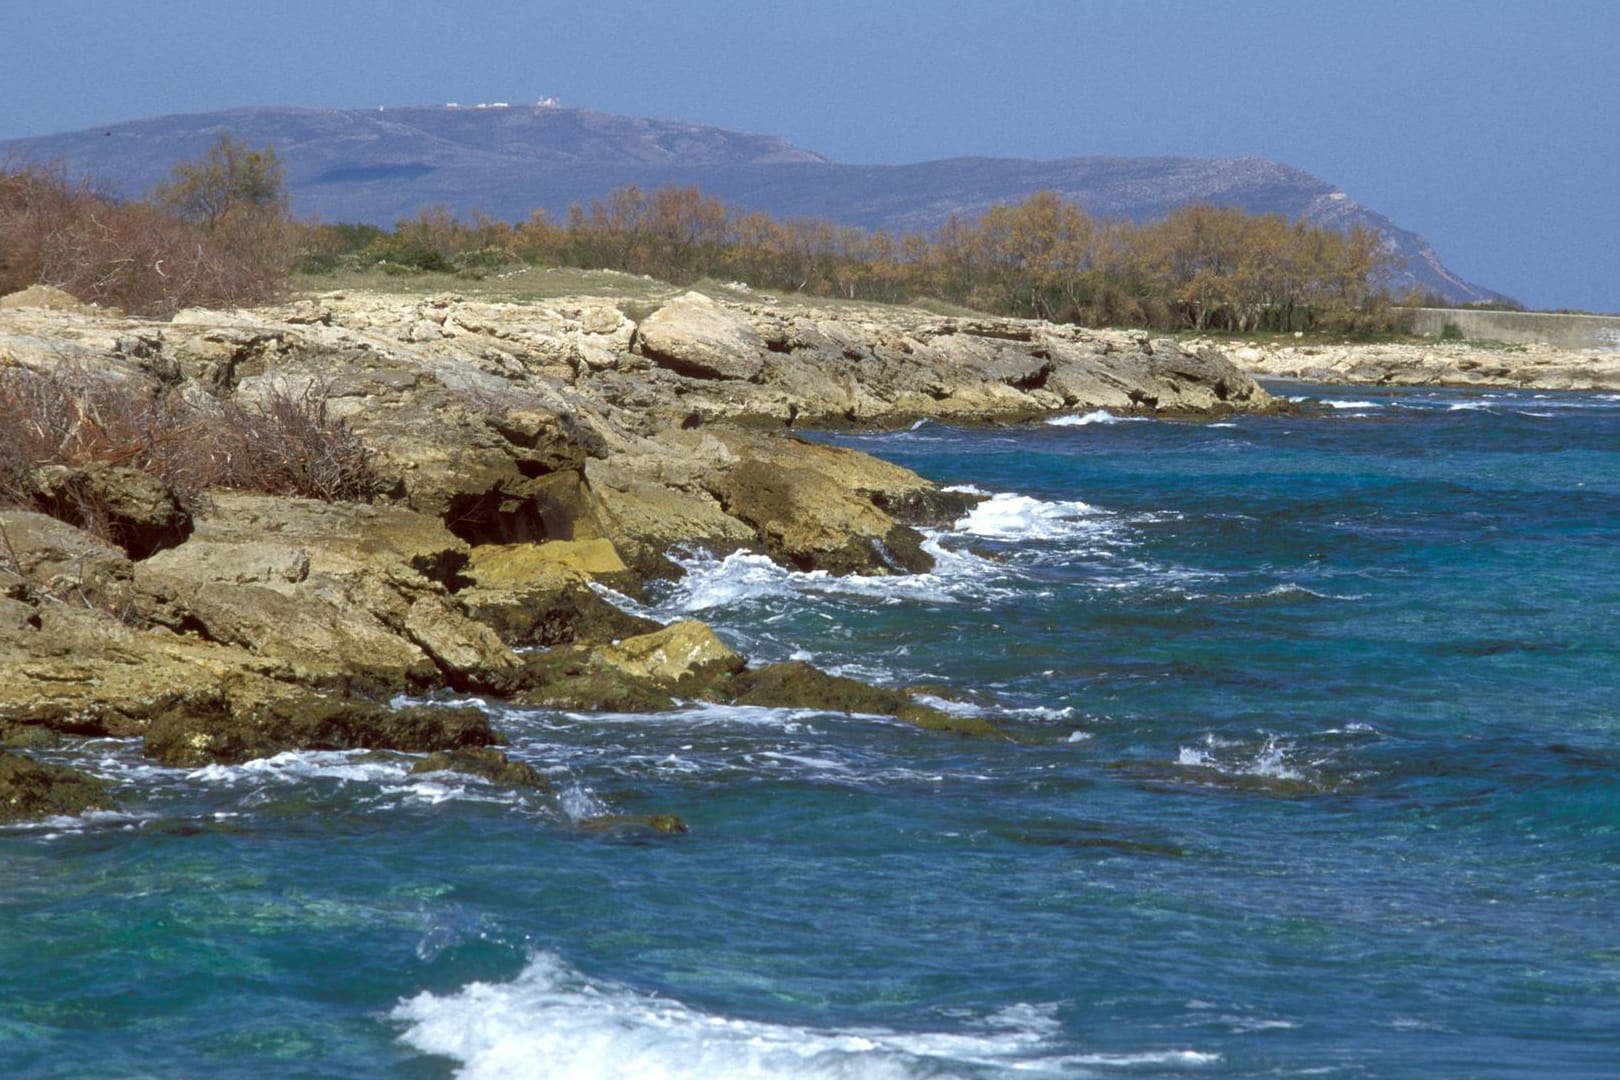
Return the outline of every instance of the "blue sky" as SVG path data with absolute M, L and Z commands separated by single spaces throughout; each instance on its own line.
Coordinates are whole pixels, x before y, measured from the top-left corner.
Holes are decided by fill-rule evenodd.
M 16 0 L 0 56 L 0 139 L 69 131 L 119 120 L 264 103 L 350 107 L 557 98 L 570 105 L 775 134 L 844 162 L 898 163 L 961 155 L 1049 158 L 1094 154 L 1268 157 L 1312 172 L 1429 239 L 1456 272 L 1536 306 L 1620 311 L 1620 138 L 1620 4 L 1601 0 L 1356 2 L 1003 0 L 983 3 L 909 0 L 598 0 L 594 2 L 293 0 Z

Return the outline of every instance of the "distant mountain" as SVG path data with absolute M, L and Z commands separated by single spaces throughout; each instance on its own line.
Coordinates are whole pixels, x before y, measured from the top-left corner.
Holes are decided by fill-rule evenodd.
M 1397 288 L 1415 283 L 1454 302 L 1506 299 L 1451 272 L 1425 240 L 1307 172 L 1259 158 L 1073 158 L 1047 161 L 962 157 L 907 165 L 845 165 L 772 136 L 744 134 L 701 125 L 620 116 L 553 105 L 483 105 L 344 110 L 291 107 L 247 108 L 127 122 L 75 133 L 0 142 L 0 159 L 62 164 L 123 196 L 139 196 L 168 176 L 174 163 L 203 154 L 222 128 L 255 147 L 271 144 L 282 161 L 296 214 L 387 225 L 425 205 L 444 204 L 461 213 L 478 208 L 501 219 L 519 220 L 538 207 L 556 216 L 622 185 L 694 185 L 730 204 L 783 217 L 812 217 L 871 228 L 930 231 L 953 213 L 971 218 L 993 203 L 1053 189 L 1097 217 L 1147 221 L 1189 202 L 1209 202 L 1345 230 L 1358 224 L 1378 232 L 1406 265 Z

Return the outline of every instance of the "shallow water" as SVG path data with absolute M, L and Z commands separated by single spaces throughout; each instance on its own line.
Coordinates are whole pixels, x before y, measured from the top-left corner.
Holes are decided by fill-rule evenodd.
M 50 754 L 113 780 L 126 812 L 0 832 L 0 1075 L 28 1077 L 949 1077 L 1074 1076 L 1615 1077 L 1620 1069 L 1620 655 L 1620 397 L 1288 388 L 1333 405 L 1320 416 L 1238 418 L 1213 424 L 1125 422 L 1096 412 L 1034 427 L 964 431 L 937 425 L 841 441 L 991 497 L 931 544 L 939 569 L 910 579 L 856 580 L 788 573 L 757 558 L 688 556 L 686 580 L 653 603 L 656 615 L 701 617 L 755 660 L 798 658 L 869 681 L 926 686 L 949 708 L 988 715 L 1019 737 L 1002 743 L 944 737 L 878 718 L 704 705 L 661 716 L 582 716 L 488 705 L 518 756 L 552 777 L 553 795 L 518 794 L 454 775 L 409 776 L 407 758 L 312 753 L 191 772 L 148 766 L 131 743 L 103 741 Z M 692 828 L 680 838 L 580 826 L 599 813 L 677 812 Z

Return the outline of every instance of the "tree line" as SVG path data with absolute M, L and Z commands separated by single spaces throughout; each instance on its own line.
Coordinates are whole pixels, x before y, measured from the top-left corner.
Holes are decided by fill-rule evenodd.
M 85 301 L 114 304 L 137 314 L 167 314 L 183 306 L 232 306 L 272 300 L 285 293 L 293 268 L 307 274 L 377 267 L 394 272 L 440 271 L 476 276 L 529 264 L 615 269 L 685 285 L 706 278 L 741 281 L 755 288 L 894 303 L 930 298 L 998 314 L 1102 325 L 1221 331 L 1375 331 L 1395 328 L 1387 282 L 1395 266 L 1379 236 L 1359 227 L 1342 232 L 1284 218 L 1207 205 L 1182 206 L 1163 219 L 1142 224 L 1099 220 L 1051 191 L 992 206 L 975 219 L 953 216 L 931 233 L 894 233 L 735 209 L 693 187 L 621 188 L 555 219 L 540 210 L 513 224 L 478 213 L 462 219 L 443 206 L 425 208 L 387 229 L 361 224 L 298 222 L 290 217 L 280 164 L 270 147 L 254 151 L 223 133 L 203 157 L 178 167 L 146 200 L 119 203 L 47 169 L 0 169 L 0 294 L 38 281 L 59 286 Z
M 1358 227 L 1344 233 L 1283 218 L 1206 205 L 1186 206 L 1157 221 L 1141 224 L 1096 220 L 1051 191 L 992 206 L 975 220 L 954 216 L 931 234 L 871 230 L 814 219 L 783 219 L 730 207 L 690 186 L 643 190 L 628 185 L 554 219 L 540 210 L 514 225 L 479 214 L 462 221 L 443 206 L 424 209 L 386 229 L 349 225 L 311 226 L 299 266 L 309 272 L 375 266 L 478 274 L 507 265 L 552 265 L 621 270 L 684 285 L 705 278 L 741 281 L 755 288 L 892 303 L 928 297 L 993 313 L 1079 323 L 1237 332 L 1388 329 L 1393 316 L 1385 285 L 1395 265 L 1378 235 Z

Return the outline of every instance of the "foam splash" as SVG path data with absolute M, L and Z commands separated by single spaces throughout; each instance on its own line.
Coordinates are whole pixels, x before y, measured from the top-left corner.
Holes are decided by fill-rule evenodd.
M 1364 400 L 1346 400 L 1324 399 L 1321 404 L 1337 410 L 1360 410 L 1382 408 L 1384 403 Z
M 611 813 L 611 808 L 592 788 L 579 784 L 570 784 L 558 793 L 558 806 L 568 820 L 577 822 Z
M 894 604 L 908 600 L 948 604 L 983 597 L 986 573 L 993 565 L 973 553 L 943 548 L 935 535 L 924 543 L 924 548 L 935 560 L 935 568 L 927 573 L 872 577 L 853 575 L 836 576 L 825 571 L 793 571 L 778 565 L 765 556 L 738 551 L 722 558 L 704 554 L 674 559 L 685 573 L 668 597 L 649 611 L 652 617 L 665 619 L 749 603 L 810 595 L 831 599 L 856 599 Z
M 1097 425 L 1111 425 L 1126 422 L 1147 421 L 1147 417 L 1124 417 L 1116 416 L 1106 409 L 1098 409 L 1083 414 L 1058 416 L 1045 421 L 1046 426 L 1063 427 L 1077 427 Z
M 1313 769 L 1300 767 L 1294 760 L 1297 752 L 1291 743 L 1268 734 L 1261 746 L 1251 754 L 1242 744 L 1220 739 L 1212 734 L 1206 734 L 1202 746 L 1184 746 L 1179 748 L 1176 764 L 1186 767 L 1207 769 L 1233 776 L 1247 776 L 1273 780 L 1311 783 L 1317 780 Z
M 1080 501 L 1046 501 L 1022 495 L 1002 493 L 994 495 L 971 509 L 969 513 L 955 523 L 955 532 L 988 539 L 1019 540 L 1055 540 L 1093 537 L 1115 524 L 1114 515 Z
M 276 793 L 301 787 L 324 798 L 341 798 L 357 806 L 380 810 L 403 804 L 431 806 L 456 802 L 483 803 L 517 806 L 523 802 L 520 792 L 490 785 L 458 773 L 446 772 L 415 774 L 410 771 L 418 759 L 414 756 L 356 750 L 342 751 L 288 751 L 234 765 L 212 764 L 181 773 L 171 769 L 190 783 L 202 783 L 224 792 L 239 792 L 240 805 L 252 806 L 277 797 Z
M 285 751 L 266 758 L 255 759 L 238 765 L 211 764 L 186 773 L 189 780 L 225 785 L 270 781 L 293 782 L 319 778 L 373 783 L 401 779 L 408 775 L 410 762 L 376 759 L 363 759 L 364 752 L 340 751 Z
M 656 1077 L 662 1080 L 726 1080 L 746 1078 L 837 1078 L 841 1080 L 901 1080 L 989 1068 L 995 1071 L 1052 1071 L 1072 1064 L 1189 1066 L 1219 1061 L 1218 1056 L 1188 1049 L 1060 1057 L 1055 1051 L 1061 1029 L 1050 1007 L 1018 1004 L 949 1032 L 901 1032 L 883 1029 L 820 1029 L 708 1014 L 666 997 L 583 976 L 554 955 L 541 953 L 509 984 L 473 983 L 445 997 L 426 992 L 399 1003 L 390 1016 L 405 1025 L 402 1041 L 424 1053 L 448 1056 L 461 1063 L 455 1075 L 463 1080 L 525 1080 L 538 1077 L 586 1080 Z

